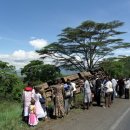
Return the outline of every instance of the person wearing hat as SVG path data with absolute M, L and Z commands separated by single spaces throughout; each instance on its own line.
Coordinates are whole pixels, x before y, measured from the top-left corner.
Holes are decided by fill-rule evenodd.
M 24 88 L 22 96 L 23 104 L 23 113 L 24 121 L 27 122 L 28 122 L 29 111 L 29 107 L 31 103 L 31 100 L 34 96 L 35 91 L 34 90 L 31 84 L 29 82 L 28 85 Z

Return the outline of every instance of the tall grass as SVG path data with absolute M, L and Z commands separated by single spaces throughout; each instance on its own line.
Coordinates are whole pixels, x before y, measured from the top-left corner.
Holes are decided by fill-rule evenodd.
M 0 101 L 0 130 L 21 130 L 25 129 L 23 130 L 28 130 L 28 126 L 23 122 L 22 123 L 22 118 L 21 114 L 22 110 L 22 107 L 20 103 L 5 101 Z
M 9 101 L 1 100 L 0 103 L 0 130 L 28 130 L 30 129 L 28 125 L 22 121 L 22 107 L 21 103 L 18 103 L 13 101 Z M 79 108 L 81 108 L 81 105 L 83 101 L 83 94 L 81 93 L 79 94 L 77 94 L 76 97 L 76 106 Z M 50 104 L 49 105 L 50 109 L 52 107 L 52 103 Z M 42 121 L 40 124 L 42 125 Z
M 76 95 L 76 106 L 77 108 L 81 108 L 83 104 L 83 93 L 80 93 Z

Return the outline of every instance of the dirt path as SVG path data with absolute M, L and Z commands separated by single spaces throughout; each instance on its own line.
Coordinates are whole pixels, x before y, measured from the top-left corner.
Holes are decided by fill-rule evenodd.
M 40 122 L 40 123 L 37 128 L 34 129 L 39 130 L 109 130 L 110 128 L 114 123 L 121 115 L 123 113 L 130 107 L 130 100 L 120 99 L 116 99 L 111 108 L 103 109 L 105 108 L 101 107 L 94 106 L 90 108 L 92 109 L 88 110 L 77 109 L 71 110 L 71 111 L 68 116 L 67 115 L 64 119 L 52 120 L 48 122 Z

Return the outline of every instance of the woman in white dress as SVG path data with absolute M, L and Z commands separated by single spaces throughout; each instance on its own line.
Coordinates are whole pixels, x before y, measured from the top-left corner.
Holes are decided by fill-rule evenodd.
M 88 110 L 89 108 L 90 103 L 92 100 L 91 94 L 92 96 L 89 82 L 87 79 L 88 77 L 85 78 L 84 89 L 84 107 L 86 110 L 86 106 Z
M 35 93 L 33 88 L 29 82 L 28 85 L 24 88 L 22 96 L 23 104 L 23 111 L 24 121 L 27 122 L 28 122 L 29 110 L 28 112 L 29 108 L 29 107 L 31 103 L 31 98 L 33 98 L 34 94 Z
M 38 88 L 35 88 L 34 101 L 35 99 L 36 112 L 37 118 L 45 118 L 47 115 L 45 111 L 44 113 L 44 111 L 39 100 L 41 98 L 42 98 L 41 94 L 39 93 Z

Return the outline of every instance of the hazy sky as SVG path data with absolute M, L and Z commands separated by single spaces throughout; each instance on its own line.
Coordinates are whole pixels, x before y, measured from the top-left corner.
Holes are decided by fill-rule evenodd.
M 121 27 L 121 31 L 127 32 L 127 34 L 121 36 L 126 40 L 124 41 L 130 42 L 130 0 L 0 0 L 0 42 L 1 46 L 0 47 L 0 60 L 7 61 L 14 65 L 18 68 L 21 67 L 29 62 L 29 60 L 37 59 L 39 56 L 35 52 L 35 50 L 45 46 L 46 45 L 57 40 L 57 35 L 61 33 L 61 30 L 68 26 L 72 27 L 76 27 L 82 22 L 86 20 L 92 20 L 98 22 L 107 22 L 115 20 L 119 20 L 126 23 Z M 130 50 L 120 50 L 115 53 L 119 54 L 123 54 L 130 55 Z

